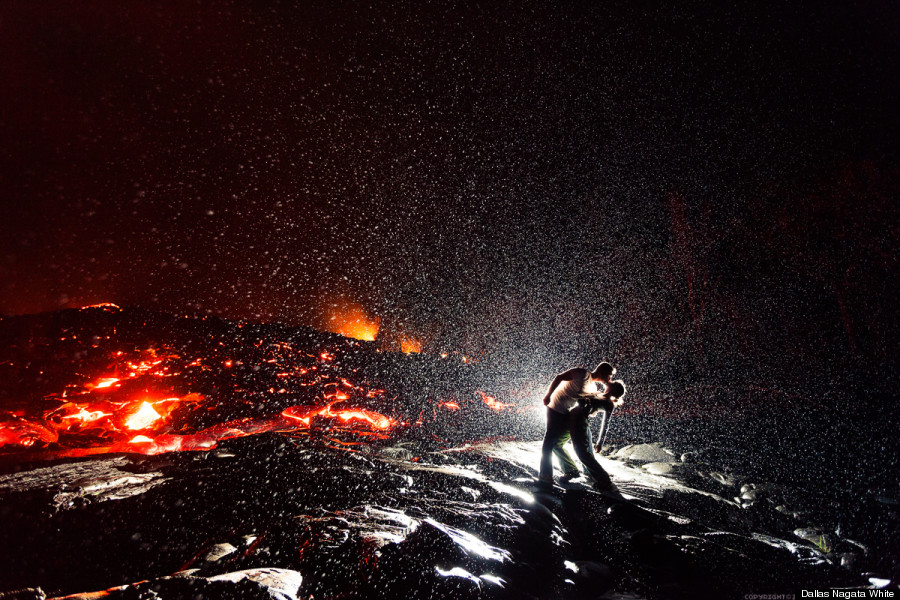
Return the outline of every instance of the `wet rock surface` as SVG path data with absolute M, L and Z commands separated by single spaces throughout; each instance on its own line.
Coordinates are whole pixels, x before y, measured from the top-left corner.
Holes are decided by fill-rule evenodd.
M 436 442 L 404 442 L 402 453 L 391 444 L 358 446 L 352 451 L 320 446 L 313 438 L 265 434 L 226 441 L 214 452 L 155 456 L 107 455 L 26 469 L 0 477 L 1 542 L 6 550 L 0 591 L 39 587 L 50 597 L 88 598 L 91 591 L 106 590 L 112 598 L 599 598 L 737 597 L 747 593 L 783 593 L 802 587 L 867 585 L 859 564 L 873 564 L 865 545 L 830 531 L 801 526 L 803 519 L 776 509 L 783 496 L 760 485 L 731 485 L 685 465 L 660 476 L 644 469 L 645 461 L 601 458 L 625 500 L 602 495 L 580 480 L 550 489 L 536 487 L 532 478 L 539 451 L 538 442 L 492 440 L 449 446 Z M 642 459 L 658 462 L 663 448 L 644 448 Z

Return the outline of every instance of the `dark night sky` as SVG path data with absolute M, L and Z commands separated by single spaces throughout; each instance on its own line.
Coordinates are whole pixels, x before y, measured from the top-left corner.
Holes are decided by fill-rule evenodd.
M 790 2 L 759 9 L 716 2 L 483 3 L 378 3 L 377 9 L 338 2 L 85 2 L 6 1 L 0 7 L 0 313 L 17 314 L 108 301 L 162 310 L 316 325 L 329 301 L 355 301 L 381 318 L 385 330 L 423 335 L 435 346 L 475 349 L 548 349 L 560 356 L 599 354 L 661 362 L 676 356 L 688 338 L 699 349 L 740 332 L 762 345 L 776 323 L 794 343 L 886 355 L 894 344 L 897 259 L 897 125 L 900 13 L 895 2 L 848 3 Z

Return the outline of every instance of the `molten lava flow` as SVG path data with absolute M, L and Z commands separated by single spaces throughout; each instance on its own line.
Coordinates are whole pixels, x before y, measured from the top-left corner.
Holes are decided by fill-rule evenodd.
M 439 403 L 440 405 L 449 410 L 460 410 L 460 406 L 457 402 L 451 401 L 445 401 Z
M 360 305 L 348 302 L 339 302 L 332 305 L 327 315 L 325 326 L 328 331 L 359 340 L 372 341 L 376 339 L 380 325 L 380 320 L 369 316 Z
M 17 417 L 13 417 L 9 419 L 0 420 L 0 447 L 8 444 L 26 447 L 31 447 L 37 441 L 50 443 L 58 441 L 58 434 L 54 430 L 37 423 L 31 422 Z
M 156 421 L 163 417 L 153 407 L 152 405 L 145 401 L 141 405 L 138 411 L 129 417 L 125 422 L 126 427 L 133 430 L 139 430 L 146 429 Z
M 93 389 L 105 389 L 109 388 L 120 381 L 118 378 L 110 377 L 105 378 L 101 378 L 94 384 L 91 386 L 89 383 L 88 388 L 93 387 Z
M 107 413 L 99 410 L 89 411 L 82 407 L 78 407 L 78 413 L 67 415 L 61 417 L 62 420 L 75 420 L 82 424 L 94 421 L 96 421 L 108 416 L 112 416 L 112 413 Z
M 146 454 L 214 448 L 220 440 L 272 431 L 293 435 L 311 435 L 304 430 L 321 418 L 324 432 L 368 440 L 387 438 L 391 429 L 406 423 L 366 408 L 366 402 L 383 400 L 387 391 L 354 384 L 342 377 L 341 343 L 315 349 L 299 349 L 291 342 L 253 337 L 239 348 L 205 354 L 179 355 L 169 346 L 145 347 L 140 350 L 88 350 L 86 354 L 72 354 L 72 379 L 58 381 L 60 391 L 29 400 L 27 405 L 0 413 L 0 452 L 43 449 L 54 456 L 85 456 L 110 452 L 137 452 Z M 272 404 L 272 413 L 258 412 L 279 393 L 324 399 L 320 406 L 295 406 L 281 412 L 285 405 Z M 255 416 L 235 419 L 244 407 Z M 331 439 L 340 447 L 358 443 Z M 204 393 L 185 393 L 191 389 L 201 389 Z
M 335 410 L 331 408 L 341 400 L 330 403 L 324 407 L 312 408 L 300 406 L 290 407 L 281 413 L 283 417 L 299 422 L 308 427 L 314 417 L 335 418 L 344 423 L 352 421 L 360 421 L 369 423 L 374 429 L 385 430 L 389 429 L 398 424 L 395 420 L 379 413 L 359 408 Z

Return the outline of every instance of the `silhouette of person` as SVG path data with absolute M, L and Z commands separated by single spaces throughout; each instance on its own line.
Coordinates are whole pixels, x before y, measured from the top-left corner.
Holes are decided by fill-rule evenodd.
M 591 448 L 591 440 L 588 418 L 589 411 L 583 406 L 572 416 L 572 410 L 583 403 L 585 398 L 593 395 L 597 383 L 608 384 L 615 370 L 610 363 L 602 362 L 592 372 L 582 368 L 571 369 L 556 376 L 550 386 L 542 402 L 547 406 L 547 427 L 543 441 L 539 473 L 539 480 L 552 485 L 553 481 L 552 456 L 556 456 L 563 471 L 563 479 L 570 479 L 580 474 L 574 461 L 563 446 L 571 438 L 577 456 L 593 479 L 597 488 L 601 490 L 615 489 L 608 475 L 596 460 Z

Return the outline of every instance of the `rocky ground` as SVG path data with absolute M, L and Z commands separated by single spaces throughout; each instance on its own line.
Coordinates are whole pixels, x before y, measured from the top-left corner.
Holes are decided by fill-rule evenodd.
M 406 355 L 363 342 L 301 328 L 168 315 L 104 306 L 0 320 L 0 600 L 45 598 L 196 599 L 512 598 L 744 598 L 751 594 L 791 594 L 804 587 L 896 587 L 900 570 L 898 496 L 892 426 L 875 415 L 837 419 L 825 410 L 817 423 L 808 409 L 797 420 L 789 408 L 751 413 L 723 408 L 691 416 L 665 414 L 652 393 L 631 393 L 628 406 L 644 408 L 616 416 L 601 461 L 620 489 L 620 496 L 600 495 L 583 479 L 545 490 L 535 485 L 543 420 L 532 390 L 460 355 Z M 702 393 L 711 400 L 741 396 L 718 386 Z M 846 435 L 821 435 L 841 423 Z
M 30 465 L 0 477 L 0 496 L 3 598 L 282 598 L 653 598 L 740 597 L 753 593 L 790 593 L 803 587 L 872 585 L 855 567 L 866 562 L 866 544 L 812 528 L 778 490 L 741 482 L 651 444 L 623 447 L 601 459 L 622 492 L 622 500 L 599 495 L 583 479 L 545 491 L 533 485 L 540 444 L 507 439 L 454 445 L 410 440 L 341 449 L 322 445 L 312 436 L 265 434 L 226 441 L 213 451 L 146 456 L 117 454 Z

